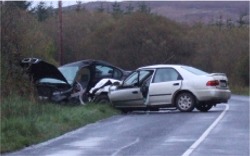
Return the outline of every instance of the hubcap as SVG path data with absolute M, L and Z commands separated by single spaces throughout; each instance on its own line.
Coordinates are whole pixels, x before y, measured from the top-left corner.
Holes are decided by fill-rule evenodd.
M 181 109 L 186 110 L 190 108 L 192 104 L 192 100 L 189 96 L 183 95 L 185 96 L 181 96 L 178 101 L 178 104 Z

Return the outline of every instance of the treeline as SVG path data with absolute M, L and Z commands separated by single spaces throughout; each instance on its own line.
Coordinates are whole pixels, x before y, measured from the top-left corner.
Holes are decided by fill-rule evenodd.
M 225 72 L 229 77 L 231 85 L 249 86 L 249 26 L 239 26 L 207 25 L 200 23 L 191 26 L 179 23 L 151 13 L 149 7 L 141 5 L 141 8 L 127 13 L 119 11 L 118 6 L 114 7 L 110 12 L 103 12 L 100 8 L 95 11 L 89 11 L 85 9 L 78 9 L 63 12 L 63 63 L 66 63 L 78 60 L 91 58 L 104 60 L 128 70 L 132 70 L 138 67 L 146 65 L 164 63 L 186 64 L 195 66 L 209 72 Z M 58 25 L 58 19 L 57 10 L 40 3 L 34 10 L 28 9 L 29 3 L 25 1 L 13 2 L 7 1 L 1 3 L 1 89 L 2 95 L 8 95 L 14 92 L 21 94 L 25 94 L 29 85 L 26 81 L 19 66 L 19 61 L 25 57 L 35 57 L 40 58 L 59 66 Z

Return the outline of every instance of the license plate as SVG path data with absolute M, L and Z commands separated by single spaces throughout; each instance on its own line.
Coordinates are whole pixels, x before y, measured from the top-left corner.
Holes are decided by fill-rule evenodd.
M 227 87 L 227 83 L 225 82 L 221 82 L 220 85 L 222 87 Z

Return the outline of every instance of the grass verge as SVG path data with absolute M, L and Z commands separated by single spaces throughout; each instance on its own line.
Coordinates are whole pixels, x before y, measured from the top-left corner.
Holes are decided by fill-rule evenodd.
M 39 143 L 49 139 L 63 134 L 67 132 L 83 126 L 87 124 L 95 122 L 98 120 L 112 116 L 119 113 L 118 111 L 107 105 L 95 104 L 90 104 L 83 106 L 75 105 L 73 106 L 69 104 L 67 105 L 63 105 L 48 103 L 42 103 L 32 102 L 24 98 L 16 96 L 12 96 L 1 101 L 1 153 L 9 152 L 20 149 L 24 147 Z
M 237 86 L 234 86 L 230 87 L 230 88 L 233 94 L 242 95 L 249 96 L 250 94 L 250 92 L 249 87 L 241 87 Z

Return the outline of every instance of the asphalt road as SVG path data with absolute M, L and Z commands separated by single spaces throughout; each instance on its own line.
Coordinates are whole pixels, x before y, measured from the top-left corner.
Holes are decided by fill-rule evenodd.
M 6 156 L 189 156 L 187 155 L 196 156 L 249 156 L 250 145 L 249 144 L 249 116 L 250 108 L 249 97 L 239 96 L 233 96 L 228 104 L 223 104 L 213 108 L 208 113 L 203 113 L 196 110 L 190 113 L 182 113 L 178 111 L 143 112 L 135 112 L 125 115 L 118 115 L 86 126 L 75 131 L 71 132 L 59 137 L 40 144 L 29 147 L 13 153 L 3 154 Z

